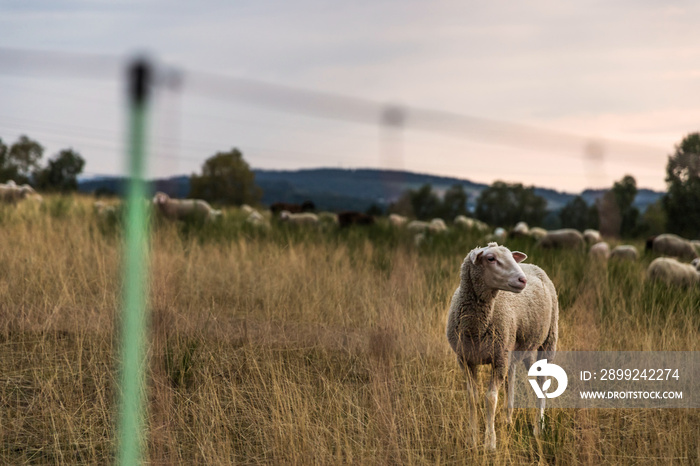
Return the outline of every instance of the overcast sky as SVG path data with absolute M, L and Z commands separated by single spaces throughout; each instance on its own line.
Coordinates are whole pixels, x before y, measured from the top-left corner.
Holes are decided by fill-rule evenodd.
M 513 2 L 311 1 L 201 1 L 197 2 L 155 1 L 7 1 L 0 4 L 0 47 L 96 54 L 125 58 L 141 52 L 185 72 L 181 91 L 159 93 L 153 110 L 151 176 L 198 172 L 203 161 L 214 153 L 238 146 L 251 166 L 258 168 L 356 167 L 394 168 L 463 178 L 489 183 L 499 179 L 575 192 L 590 187 L 607 187 L 627 173 L 636 177 L 639 186 L 663 190 L 666 157 L 686 134 L 700 130 L 700 27 L 700 3 L 688 1 Z M 83 154 L 88 174 L 122 174 L 126 119 L 121 76 L 86 79 L 58 73 L 52 68 L 17 73 L 0 52 L 0 138 L 8 144 L 24 133 L 44 144 L 48 157 L 69 146 Z M 213 89 L 208 97 L 192 90 L 187 71 L 249 79 L 340 96 L 362 98 L 373 105 L 390 104 L 410 108 L 402 132 L 378 128 L 379 112 L 346 121 L 347 107 L 338 99 L 337 119 L 304 113 L 305 105 L 292 105 L 287 112 L 233 99 Z M 477 118 L 469 128 L 444 130 L 451 123 L 437 120 L 427 125 L 413 124 L 427 114 L 414 109 L 436 110 Z M 586 157 L 586 141 L 613 140 L 602 144 L 602 158 Z M 544 131 L 529 133 L 501 123 L 515 123 Z

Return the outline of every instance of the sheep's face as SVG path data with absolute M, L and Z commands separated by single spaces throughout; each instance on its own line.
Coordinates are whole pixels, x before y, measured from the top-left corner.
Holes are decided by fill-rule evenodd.
M 512 252 L 504 246 L 499 246 L 495 243 L 490 243 L 486 248 L 478 248 L 471 251 L 468 258 L 473 264 L 481 268 L 483 283 L 489 288 L 519 293 L 525 288 L 527 281 L 526 277 L 522 269 L 518 264 L 528 257 L 524 253 L 517 251 Z
M 156 205 L 163 205 L 167 203 L 170 197 L 166 194 L 161 192 L 157 192 L 154 197 L 152 202 Z
M 691 263 L 692 266 L 696 268 L 696 271 L 700 272 L 700 258 L 695 258 Z

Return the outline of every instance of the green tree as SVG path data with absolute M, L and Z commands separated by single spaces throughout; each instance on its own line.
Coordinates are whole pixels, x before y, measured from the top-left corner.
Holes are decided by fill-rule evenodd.
M 559 212 L 559 216 L 562 228 L 574 228 L 582 231 L 589 228 L 598 229 L 598 215 L 596 205 L 589 206 L 581 196 L 577 196 L 566 204 Z
M 451 220 L 459 214 L 466 214 L 466 204 L 468 197 L 462 185 L 456 184 L 447 189 L 442 199 L 433 190 L 431 184 L 426 184 L 415 190 L 406 190 L 399 199 L 389 207 L 389 212 L 409 216 L 414 216 L 419 219 L 424 220 L 429 220 L 435 218 L 441 218 L 447 220 Z
M 233 205 L 252 204 L 257 204 L 262 196 L 262 191 L 255 183 L 255 175 L 243 158 L 242 153 L 235 148 L 228 152 L 220 152 L 206 160 L 202 167 L 202 175 L 193 174 L 190 179 L 190 190 L 189 197 L 203 199 L 212 203 Z
M 481 192 L 476 202 L 476 217 L 489 224 L 512 228 L 518 221 L 524 221 L 531 225 L 540 225 L 547 213 L 546 207 L 547 203 L 545 199 L 534 192 L 534 187 L 525 188 L 522 184 L 509 184 L 501 181 L 497 181 Z
M 669 156 L 666 171 L 667 192 L 662 201 L 667 218 L 667 229 L 671 232 L 690 238 L 698 237 L 700 233 L 700 133 L 691 133 L 684 138 L 680 144 L 675 147 L 674 154 Z
M 9 163 L 9 153 L 7 145 L 6 146 L 0 137 L 0 182 L 5 182 L 12 179 L 16 176 L 16 169 L 13 170 L 13 167 Z
M 408 193 L 413 214 L 419 219 L 424 220 L 429 220 L 438 216 L 440 208 L 440 200 L 435 192 L 434 193 L 430 184 L 426 184 L 415 191 L 411 189 Z
M 85 165 L 85 161 L 80 154 L 72 149 L 64 149 L 57 154 L 54 158 L 50 159 L 47 166 L 34 172 L 34 183 L 37 188 L 42 190 L 66 192 L 78 190 L 77 176 L 82 172 Z
M 666 213 L 663 206 L 663 200 L 659 198 L 659 200 L 648 206 L 641 219 L 641 232 L 647 235 L 658 235 L 664 233 L 666 230 L 666 226 L 667 222 Z
M 22 134 L 17 142 L 8 148 L 0 139 L 0 182 L 4 182 L 11 179 L 20 184 L 29 183 L 31 173 L 39 168 L 39 162 L 43 154 L 44 148 L 37 142 Z
M 442 200 L 442 204 L 439 217 L 452 222 L 457 215 L 467 215 L 467 204 L 468 196 L 461 184 L 455 184 L 446 190 Z
M 636 180 L 631 175 L 625 175 L 622 180 L 615 182 L 612 188 L 612 192 L 618 209 L 620 214 L 620 236 L 627 237 L 634 233 L 636 229 L 639 216 L 639 210 L 632 205 L 637 194 Z

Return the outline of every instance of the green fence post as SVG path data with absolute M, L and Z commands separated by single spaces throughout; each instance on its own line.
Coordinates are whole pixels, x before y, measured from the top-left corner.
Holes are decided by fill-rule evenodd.
M 144 61 L 136 61 L 129 68 L 129 88 L 128 92 L 129 120 L 128 170 L 129 174 L 126 219 L 123 288 L 123 307 L 121 337 L 121 372 L 120 376 L 121 396 L 119 407 L 118 442 L 118 464 L 129 466 L 140 464 L 142 460 L 142 444 L 144 439 L 145 351 L 145 332 L 146 328 L 148 265 L 148 230 L 145 201 L 146 189 L 144 181 L 146 117 L 151 74 L 150 66 Z

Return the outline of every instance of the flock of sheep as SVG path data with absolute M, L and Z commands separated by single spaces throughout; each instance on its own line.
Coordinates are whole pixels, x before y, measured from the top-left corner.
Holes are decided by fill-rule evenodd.
M 574 229 L 564 229 L 549 231 L 539 227 L 530 228 L 525 222 L 520 222 L 509 232 L 502 228 L 497 228 L 489 235 L 490 227 L 483 222 L 459 214 L 453 221 L 452 228 L 476 231 L 484 234 L 484 240 L 505 242 L 506 238 L 528 237 L 533 239 L 538 247 L 545 248 L 582 249 L 589 245 L 588 253 L 591 259 L 596 261 L 621 260 L 635 261 L 639 259 L 639 251 L 633 245 L 618 245 L 611 249 L 596 230 L 586 230 L 582 233 Z M 662 257 L 653 260 L 647 270 L 647 278 L 673 284 L 686 286 L 700 283 L 700 261 L 698 257 L 700 241 L 691 241 L 672 234 L 662 234 L 651 238 L 647 241 L 646 250 Z M 330 226 L 346 227 L 352 225 L 370 225 L 375 223 L 375 217 L 358 212 L 326 212 L 314 213 L 314 204 L 308 201 L 301 205 L 282 203 L 273 204 L 270 210 L 261 212 L 245 204 L 240 208 L 246 215 L 246 222 L 258 228 L 268 229 L 273 216 L 286 223 L 311 227 Z M 174 199 L 162 192 L 157 192 L 151 203 L 157 212 L 165 218 L 171 220 L 199 219 L 206 222 L 215 221 L 222 216 L 222 212 L 211 207 L 206 201 L 197 199 Z M 414 242 L 418 247 L 431 235 L 437 235 L 450 230 L 444 219 L 436 218 L 429 222 L 409 219 L 397 214 L 389 214 L 388 221 L 391 226 L 405 229 L 414 234 Z M 18 185 L 12 180 L 0 185 L 0 202 L 15 204 L 24 200 L 42 201 L 42 197 L 29 185 Z M 94 204 L 96 213 L 101 216 L 115 216 L 119 207 L 98 201 Z
M 590 259 L 600 262 L 615 261 L 637 261 L 641 255 L 634 245 L 619 245 L 612 248 L 603 239 L 598 231 L 589 229 L 582 233 L 574 229 L 564 229 L 549 231 L 539 227 L 530 228 L 525 222 L 519 222 L 510 232 L 498 227 L 491 233 L 488 224 L 459 214 L 454 220 L 451 228 L 475 231 L 484 234 L 484 242 L 498 241 L 502 243 L 508 238 L 528 237 L 535 241 L 536 246 L 542 248 L 574 249 L 583 250 L 587 247 Z M 700 260 L 697 260 L 700 241 L 691 241 L 672 234 L 663 234 L 651 238 L 647 241 L 646 250 L 660 257 L 651 262 L 647 270 L 647 278 L 657 280 L 670 284 L 686 286 L 700 283 Z M 280 222 L 309 227 L 333 226 L 344 227 L 351 225 L 370 225 L 375 223 L 375 217 L 358 212 L 311 212 L 315 206 L 308 201 L 302 205 L 283 203 L 273 204 L 270 210 L 260 212 L 247 204 L 240 207 L 246 216 L 245 222 L 261 229 L 269 229 L 272 218 L 276 216 Z M 165 218 L 172 220 L 184 220 L 192 217 L 212 222 L 221 217 L 221 211 L 213 209 L 206 201 L 193 199 L 174 199 L 159 191 L 153 198 L 153 206 Z M 438 235 L 448 231 L 449 227 L 443 219 L 436 218 L 429 221 L 411 220 L 407 217 L 392 213 L 388 217 L 388 224 L 396 228 L 404 228 L 413 234 L 416 246 L 423 244 L 430 235 Z M 94 205 L 99 214 L 112 213 L 114 208 L 98 201 Z

